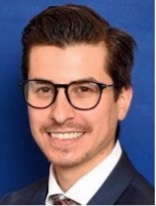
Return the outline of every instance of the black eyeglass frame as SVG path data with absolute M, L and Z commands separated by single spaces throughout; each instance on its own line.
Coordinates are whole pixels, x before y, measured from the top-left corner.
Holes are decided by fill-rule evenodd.
M 87 80 L 82 80 L 70 82 L 69 84 L 56 84 L 50 81 L 42 79 L 28 79 L 30 80 L 25 80 L 18 83 L 18 85 L 22 88 L 23 92 L 24 98 L 27 104 L 31 107 L 37 109 L 45 109 L 52 105 L 55 101 L 57 97 L 58 92 L 58 88 L 64 88 L 65 94 L 68 101 L 72 107 L 78 110 L 90 110 L 95 108 L 99 103 L 101 99 L 102 93 L 103 90 L 109 87 L 116 87 L 116 84 L 107 84 L 93 81 Z M 99 97 L 97 103 L 93 106 L 89 108 L 80 108 L 74 105 L 70 99 L 70 95 L 68 93 L 68 89 L 72 84 L 76 84 L 74 83 L 91 83 L 96 84 L 99 88 L 100 94 L 99 92 Z M 29 103 L 26 98 L 24 86 L 29 82 L 33 82 L 31 81 L 39 81 L 47 83 L 53 86 L 54 88 L 55 93 L 53 98 L 51 102 L 47 106 L 43 107 L 37 107 Z

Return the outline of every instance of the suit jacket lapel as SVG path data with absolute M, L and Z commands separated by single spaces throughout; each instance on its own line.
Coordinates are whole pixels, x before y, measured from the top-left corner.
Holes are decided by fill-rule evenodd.
M 39 188 L 41 189 L 36 192 L 38 193 L 35 193 L 33 199 L 31 201 L 31 205 L 45 205 L 45 202 L 46 196 L 48 192 L 48 177 L 44 182 L 41 188 Z
M 136 172 L 130 161 L 125 153 L 124 151 L 118 163 L 115 168 L 110 175 L 106 181 L 99 190 L 88 203 L 90 205 L 113 205 L 124 191 L 129 184 L 133 178 Z

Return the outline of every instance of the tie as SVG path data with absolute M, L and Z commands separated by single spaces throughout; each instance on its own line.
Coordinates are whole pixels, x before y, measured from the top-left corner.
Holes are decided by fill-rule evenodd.
M 55 194 L 57 195 L 53 195 L 51 196 L 53 201 L 53 205 L 80 205 L 80 204 L 71 199 L 67 198 L 64 196 L 60 194 Z

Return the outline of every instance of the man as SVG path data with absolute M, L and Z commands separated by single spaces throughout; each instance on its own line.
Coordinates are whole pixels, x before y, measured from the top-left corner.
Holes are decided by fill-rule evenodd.
M 133 63 L 133 52 L 135 45 L 133 38 L 126 33 L 110 26 L 108 22 L 101 17 L 92 10 L 84 6 L 72 5 L 65 5 L 63 6 L 50 7 L 33 18 L 25 28 L 23 34 L 23 53 L 22 62 L 23 80 L 20 84 L 23 90 L 27 104 L 31 130 L 33 137 L 51 164 L 48 178 L 42 180 L 17 192 L 8 195 L 1 200 L 1 204 L 24 204 L 28 205 L 43 204 L 52 205 L 50 204 L 114 205 L 150 205 L 154 204 L 153 188 L 147 182 L 133 167 L 125 152 L 121 147 L 117 138 L 119 130 L 119 122 L 124 119 L 127 113 L 131 102 L 133 91 L 132 91 L 130 74 Z

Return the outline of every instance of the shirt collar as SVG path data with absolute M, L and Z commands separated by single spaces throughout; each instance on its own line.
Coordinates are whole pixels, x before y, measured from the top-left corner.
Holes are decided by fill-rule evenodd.
M 98 165 L 88 173 L 79 179 L 68 191 L 64 193 L 58 184 L 53 173 L 52 164 L 50 167 L 49 176 L 48 189 L 48 193 L 46 199 L 46 205 L 52 205 L 52 201 L 50 197 L 51 195 L 58 194 L 62 194 L 69 198 L 70 198 L 83 205 L 86 205 L 102 185 L 110 174 L 118 162 L 121 156 L 122 152 L 122 150 L 119 141 L 117 141 L 117 142 L 111 153 Z M 77 192 L 80 191 L 82 192 Z

